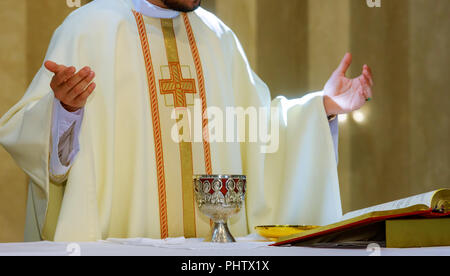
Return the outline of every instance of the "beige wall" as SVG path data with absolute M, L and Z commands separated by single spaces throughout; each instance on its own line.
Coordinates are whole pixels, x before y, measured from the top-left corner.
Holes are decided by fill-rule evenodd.
M 449 119 L 450 111 L 448 67 L 450 43 L 450 2 L 446 0 L 382 0 L 382 7 L 378 9 L 369 9 L 363 0 L 203 0 L 204 6 L 214 12 L 237 33 L 254 69 L 271 88 L 274 96 L 282 94 L 291 98 L 303 95 L 309 91 L 320 90 L 347 50 L 354 54 L 354 64 L 351 75 L 355 76 L 365 62 L 374 67 L 376 82 L 376 98 L 361 110 L 366 119 L 363 123 L 356 123 L 351 117 L 340 126 L 340 158 L 339 169 L 343 207 L 347 211 L 418 193 L 426 192 L 441 187 L 449 187 L 450 147 Z M 70 11 L 63 0 L 0 0 L 0 80 L 3 87 L 0 91 L 0 115 L 4 114 L 21 97 L 43 59 L 52 32 Z M 0 242 L 22 240 L 25 215 L 26 177 L 16 166 L 6 152 L 0 147 Z
M 448 70 L 450 42 L 450 2 L 446 0 L 410 0 L 382 1 L 382 8 L 368 8 L 364 0 L 285 0 L 281 1 L 257 0 L 257 15 L 227 17 L 223 20 L 232 27 L 246 26 L 250 24 L 257 27 L 249 36 L 256 47 L 245 47 L 249 56 L 257 56 L 255 71 L 271 86 L 273 96 L 281 94 L 291 97 L 298 97 L 309 91 L 320 90 L 347 50 L 354 54 L 354 63 L 349 75 L 357 76 L 365 62 L 374 69 L 376 83 L 374 100 L 360 111 L 365 117 L 365 122 L 357 123 L 350 116 L 346 123 L 340 124 L 340 153 L 339 172 L 344 212 L 444 187 L 450 187 L 449 169 L 450 165 L 449 126 L 450 111 Z M 215 12 L 220 16 L 232 13 L 223 0 L 216 0 Z M 240 32 L 239 28 L 234 28 L 241 39 L 247 40 L 248 32 Z
M 0 5 L 0 34 L 1 38 L 0 49 L 0 82 L 2 85 L 0 92 L 0 112 L 2 115 L 14 104 L 20 99 L 26 88 L 27 77 L 26 74 L 26 66 L 27 62 L 26 55 L 26 16 L 26 5 L 25 1 L 11 0 L 1 0 Z M 23 237 L 23 230 L 25 211 L 24 207 L 26 199 L 26 177 L 14 163 L 6 151 L 0 146 L 0 242 L 7 241 L 20 241 Z
M 450 81 L 446 75 L 449 60 L 450 38 L 450 2 L 445 0 L 428 1 L 424 0 L 399 0 L 395 1 L 384 1 L 382 8 L 374 10 L 368 9 L 356 1 L 351 3 L 351 48 L 355 55 L 355 65 L 360 66 L 365 62 L 372 64 L 376 73 L 377 85 L 375 89 L 377 93 L 376 100 L 364 109 L 368 120 L 363 124 L 349 123 L 350 162 L 340 169 L 350 172 L 350 209 L 358 208 L 443 187 L 450 187 L 449 169 L 450 165 L 449 126 L 450 104 L 448 92 Z
M 410 47 L 408 60 L 409 64 L 410 86 L 412 96 L 408 98 L 410 107 L 409 120 L 409 134 L 410 170 L 411 191 L 413 192 L 440 186 L 450 187 L 450 127 L 450 81 L 449 77 L 450 51 L 450 1 L 443 0 L 433 1 L 432 8 L 428 0 L 415 0 L 413 6 L 411 4 L 409 21 L 410 27 Z

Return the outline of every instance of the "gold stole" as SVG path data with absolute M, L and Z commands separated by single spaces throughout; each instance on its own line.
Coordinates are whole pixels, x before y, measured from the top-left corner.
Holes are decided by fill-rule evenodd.
M 156 83 L 147 33 L 142 14 L 133 11 L 138 27 L 146 68 L 149 90 L 153 128 L 158 185 L 161 239 L 168 238 L 168 227 L 167 204 L 165 174 L 159 109 Z M 178 123 L 186 113 L 187 106 L 186 99 L 186 93 L 196 94 L 197 91 L 195 83 L 195 79 L 184 79 L 182 75 L 178 52 L 177 44 L 172 19 L 161 19 L 161 23 L 164 39 L 170 76 L 170 79 L 162 79 L 158 82 L 161 94 L 172 96 Z M 180 141 L 179 145 L 182 186 L 183 210 L 183 225 L 185 237 L 196 237 L 195 211 L 195 207 L 192 180 L 193 182 L 193 169 L 192 146 L 191 142 Z M 206 96 L 203 72 L 202 66 L 195 39 L 187 14 L 182 14 L 183 17 L 196 70 L 203 115 L 202 118 L 204 155 L 206 174 L 212 174 L 212 170 L 208 132 L 208 122 L 206 110 Z M 180 129 L 180 136 L 185 131 L 191 133 L 189 129 Z

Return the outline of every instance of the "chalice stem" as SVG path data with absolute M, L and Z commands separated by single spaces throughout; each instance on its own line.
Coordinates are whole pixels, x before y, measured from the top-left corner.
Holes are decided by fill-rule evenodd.
M 228 227 L 227 222 L 222 221 L 220 222 L 214 222 L 214 224 L 212 232 L 211 242 L 220 243 L 224 243 L 237 242 L 231 234 Z

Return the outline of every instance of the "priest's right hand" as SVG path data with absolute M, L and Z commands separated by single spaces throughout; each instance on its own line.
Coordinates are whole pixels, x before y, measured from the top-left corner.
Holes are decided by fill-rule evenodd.
M 72 66 L 68 67 L 63 65 L 60 65 L 52 61 L 46 61 L 44 65 L 46 69 L 55 74 L 54 75 L 51 81 L 50 86 L 53 91 L 55 96 L 66 110 L 70 112 L 75 112 L 85 106 L 88 98 L 93 92 L 96 86 L 96 85 L 93 81 L 95 77 L 95 73 L 89 67 L 85 67 L 76 73 L 76 68 Z

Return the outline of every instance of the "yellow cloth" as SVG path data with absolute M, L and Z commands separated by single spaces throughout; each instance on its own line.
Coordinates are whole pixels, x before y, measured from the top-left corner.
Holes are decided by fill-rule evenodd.
M 90 66 L 96 73 L 97 89 L 88 101 L 80 133 L 80 151 L 73 164 L 65 186 L 51 183 L 48 171 L 53 94 L 49 86 L 52 75 L 43 68 L 37 74 L 25 95 L 0 121 L 0 142 L 29 176 L 31 180 L 26 233 L 31 240 L 39 230 L 41 238 L 59 241 L 92 241 L 110 238 L 161 237 L 160 217 L 153 126 L 147 76 L 137 25 L 133 13 L 131 0 L 97 0 L 72 13 L 56 31 L 49 47 L 46 60 L 77 67 Z M 271 102 L 269 89 L 250 68 L 242 48 L 232 31 L 213 15 L 200 8 L 188 16 L 195 38 L 203 70 L 207 103 L 208 107 L 217 107 L 223 110 L 227 107 L 280 107 L 280 144 L 277 153 L 265 154 L 261 152 L 262 143 L 210 143 L 212 174 L 246 174 L 248 179 L 248 194 L 245 209 L 230 224 L 231 231 L 237 236 L 247 235 L 258 224 L 304 224 L 325 225 L 335 222 L 341 215 L 340 197 L 334 148 L 321 93 L 311 94 L 301 99 L 290 101 L 280 97 Z M 168 63 L 160 19 L 145 18 L 158 94 L 158 102 L 163 146 L 168 220 L 168 237 L 183 236 L 180 148 L 170 137 L 173 124 L 170 98 L 160 93 L 158 80 L 167 79 Z M 199 90 L 199 80 L 183 16 L 178 16 L 173 22 L 183 78 L 194 78 Z M 192 144 L 193 174 L 206 173 L 204 147 L 201 142 Z M 210 230 L 210 221 L 196 210 L 196 235 L 204 238 Z M 188 104 L 201 96 L 198 91 L 191 98 L 187 97 Z

